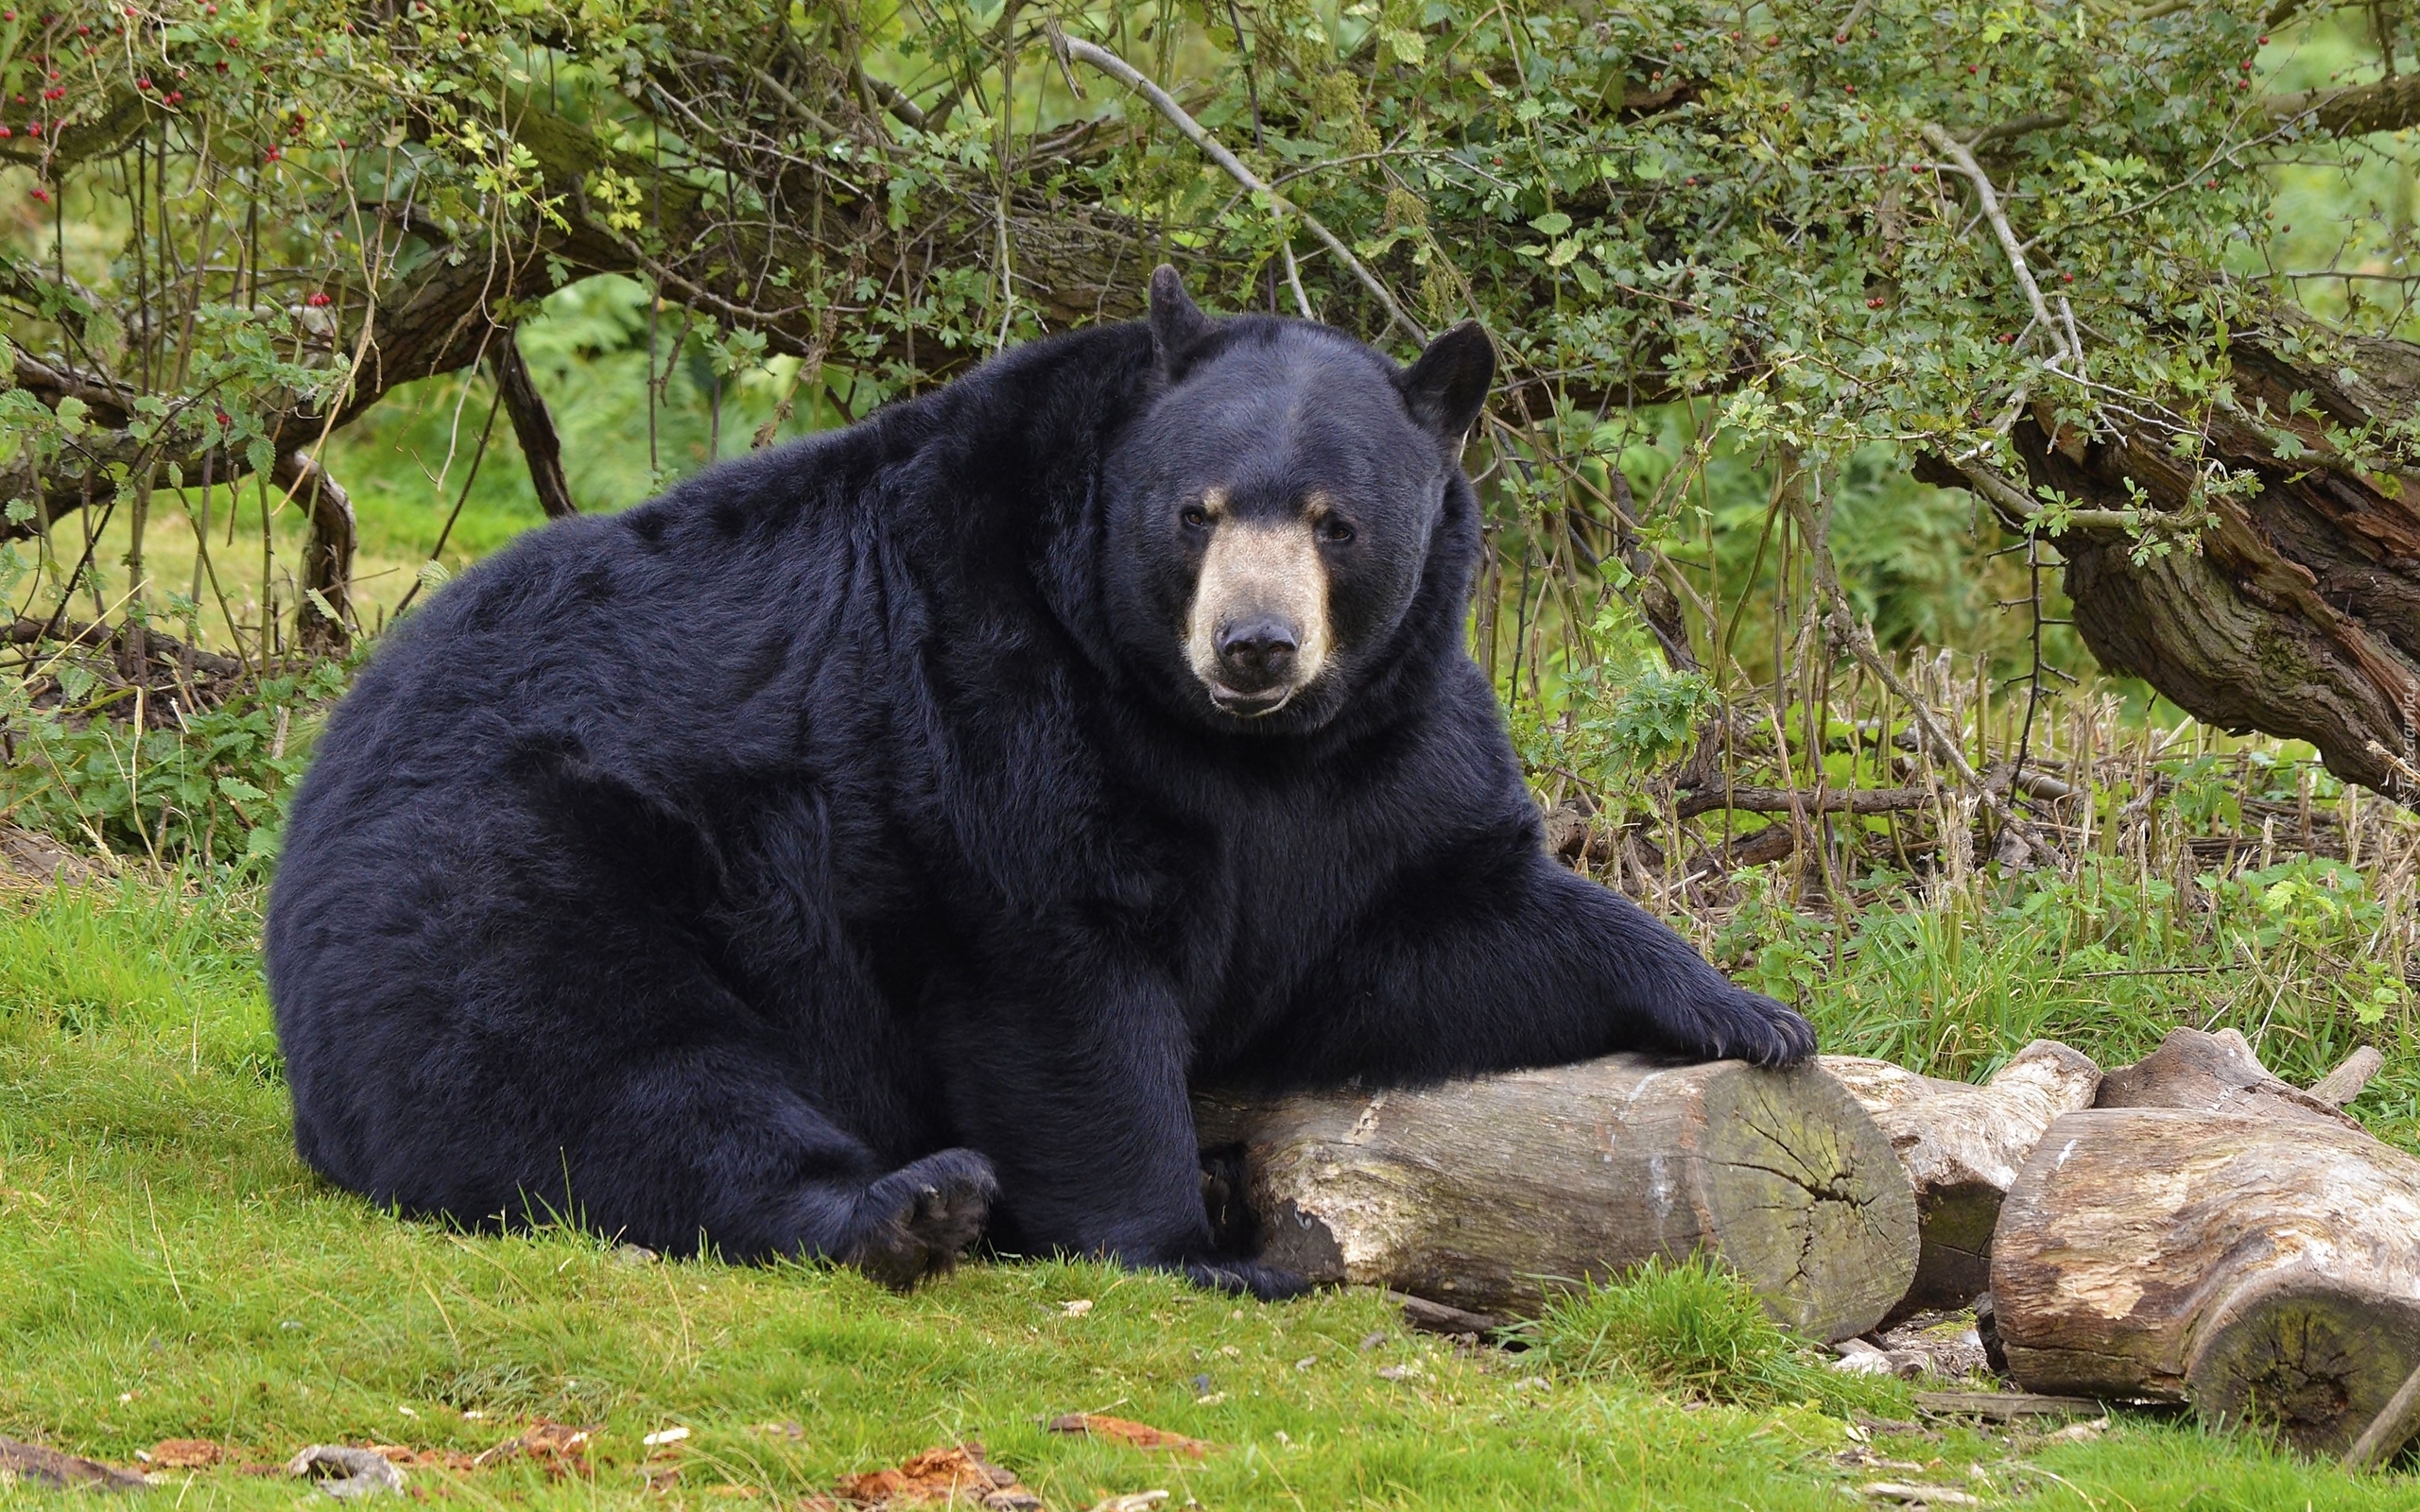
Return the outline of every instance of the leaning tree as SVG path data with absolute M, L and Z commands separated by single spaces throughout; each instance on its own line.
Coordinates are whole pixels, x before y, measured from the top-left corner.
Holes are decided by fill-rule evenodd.
M 1778 457 L 1771 527 L 1799 554 L 1810 634 L 1893 679 L 1828 551 L 1828 499 L 1850 454 L 1885 441 L 1925 480 L 1968 490 L 2036 559 L 2059 561 L 2083 640 L 2204 720 L 2309 740 L 2340 776 L 2410 797 L 2420 696 L 2420 349 L 2399 335 L 2409 205 L 2373 238 L 2278 221 L 2281 174 L 2406 175 L 2395 135 L 2420 117 L 2420 74 L 2398 70 L 2399 3 L 2344 10 L 2039 0 L 1659 0 L 1614 9 L 1591 0 L 1142 0 L 664 5 L 660 1 L 19 0 L 0 28 L 0 177 L 12 216 L 0 266 L 11 370 L 0 413 L 21 614 L 54 625 L 79 566 L 68 520 L 124 514 L 138 585 L 145 519 L 241 481 L 307 513 L 313 532 L 290 610 L 306 645 L 347 635 L 352 515 L 325 442 L 402 383 L 487 368 L 550 514 L 576 507 L 513 330 L 551 290 L 600 271 L 638 277 L 740 362 L 787 354 L 801 384 L 858 397 L 928 386 L 1010 341 L 1135 311 L 1149 266 L 1171 259 L 1215 301 L 1316 316 L 1398 350 L 1467 315 L 1497 335 L 1506 382 L 1478 437 L 1499 547 L 1477 632 L 1492 651 L 1498 605 L 1555 604 L 1569 623 L 1619 597 L 1682 666 L 1706 657 L 1723 613 L 1671 560 L 1687 478 L 1639 490 L 1617 463 L 1635 415 L 1672 404 Z M 244 634 L 264 659 L 280 633 L 268 610 Z M 2324 243 L 2324 265 L 2276 264 Z

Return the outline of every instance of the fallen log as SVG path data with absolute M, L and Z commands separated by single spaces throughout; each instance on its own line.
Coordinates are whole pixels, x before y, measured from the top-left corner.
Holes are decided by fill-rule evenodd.
M 1835 1080 L 1812 1067 L 1763 1072 L 1733 1060 L 1685 1066 L 1635 1055 L 1417 1089 L 1311 1091 L 1260 1099 L 1215 1092 L 1195 1099 L 1204 1147 L 1240 1151 L 1239 1194 L 1256 1221 L 1264 1257 L 1319 1280 L 1383 1286 L 1474 1314 L 1533 1315 L 1560 1286 L 1618 1275 L 1655 1256 L 1676 1259 L 1708 1249 L 1742 1275 L 1778 1321 L 1827 1342 L 1871 1330 L 1901 1297 L 1915 1271 L 1918 1244 L 1913 1195 L 1882 1131 Z
M 2341 1109 L 2340 1102 L 2295 1087 L 2268 1072 L 2240 1033 L 2231 1028 L 2210 1034 L 2188 1028 L 2172 1029 L 2157 1050 L 2135 1064 L 2113 1070 L 2102 1078 L 2094 1107 L 2105 1108 L 2170 1108 L 2321 1122 L 2359 1131 L 2360 1125 Z
M 1922 1235 L 1917 1276 L 1893 1316 L 1965 1307 L 1989 1288 L 1993 1233 L 2007 1192 L 2024 1161 L 2057 1117 L 2092 1105 L 2102 1074 L 2089 1057 L 2057 1041 L 2036 1040 L 1981 1085 L 1933 1078 L 1876 1058 L 1823 1056 L 1819 1061 L 1872 1116 L 1889 1139 L 1913 1187 Z
M 2008 1194 L 1995 1239 L 1991 1275 L 2000 1340 L 2016 1382 L 2034 1392 L 2189 1401 L 2211 1421 L 2263 1424 L 2306 1452 L 2340 1453 L 2377 1419 L 2420 1361 L 2420 1160 L 2333 1121 L 2164 1108 L 2120 1108 L 2069 1113 L 2053 1125 Z M 2399 1443 L 2368 1452 L 2388 1458 Z

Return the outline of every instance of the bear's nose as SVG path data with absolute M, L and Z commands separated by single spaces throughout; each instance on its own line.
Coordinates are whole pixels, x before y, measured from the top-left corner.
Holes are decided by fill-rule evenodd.
M 1276 618 L 1263 617 L 1241 621 L 1224 629 L 1216 644 L 1223 680 L 1238 693 L 1259 693 L 1283 681 L 1291 670 L 1298 648 L 1298 634 L 1291 626 Z

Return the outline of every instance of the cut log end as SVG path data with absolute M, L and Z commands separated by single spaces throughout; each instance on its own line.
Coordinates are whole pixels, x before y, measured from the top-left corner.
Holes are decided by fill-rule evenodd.
M 1917 1214 L 1897 1159 L 1871 1121 L 1832 1077 L 1808 1067 L 1774 1074 L 1733 1064 L 1708 1079 L 1704 1089 L 1707 1169 L 1704 1194 L 1722 1259 L 1747 1280 L 1778 1322 L 1818 1338 L 1842 1337 L 1845 1325 L 1869 1317 L 1876 1322 L 1899 1301 L 1912 1276 L 1906 1260 L 1917 1246 Z
M 2340 1455 L 2372 1424 L 2420 1362 L 2420 1304 L 2333 1280 L 2290 1275 L 2257 1278 L 2220 1305 L 2204 1326 L 2186 1376 L 2196 1409 L 2214 1422 L 2269 1432 L 2308 1453 Z

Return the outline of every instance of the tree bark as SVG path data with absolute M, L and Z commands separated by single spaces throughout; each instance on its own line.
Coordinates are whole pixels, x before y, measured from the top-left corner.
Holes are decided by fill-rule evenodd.
M 1982 1086 L 1928 1077 L 1883 1060 L 1826 1056 L 1819 1061 L 1874 1118 L 1890 1141 L 1913 1187 L 1922 1234 L 1918 1270 L 1905 1298 L 1893 1310 L 1893 1317 L 1968 1306 L 1989 1288 L 1993 1234 L 2005 1196 L 2025 1160 L 2058 1116 L 2092 1106 L 2102 1074 L 2087 1056 L 2055 1040 L 2031 1043 Z
M 1910 1191 L 1882 1132 L 1839 1084 L 1814 1067 L 1758 1072 L 1734 1060 L 1684 1066 L 1634 1055 L 1419 1089 L 1305 1092 L 1262 1100 L 1213 1093 L 1196 1099 L 1204 1146 L 1241 1145 L 1246 1194 L 1268 1259 L 1321 1280 L 1379 1285 L 1481 1314 L 1535 1314 L 1558 1283 L 1614 1277 L 1657 1255 L 1677 1259 L 1706 1248 L 1742 1274 L 1780 1322 L 1826 1341 L 1871 1330 L 1905 1293 L 1917 1261 L 1916 1213 Z
M 2307 1452 L 2340 1452 L 2374 1420 L 2420 1361 L 2420 1162 L 2361 1132 L 2326 1122 L 2167 1108 L 2124 1108 L 2069 1113 L 2053 1125 L 2010 1192 L 1995 1237 L 1992 1280 L 1999 1332 L 2012 1373 L 2030 1391 L 2190 1401 L 2212 1421 L 2266 1426 Z

